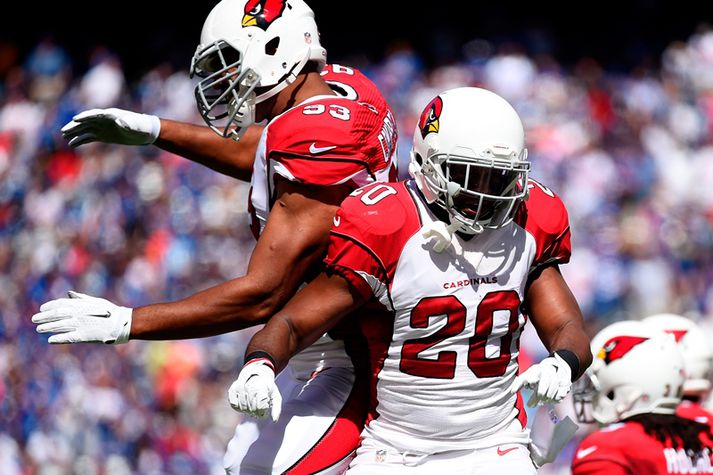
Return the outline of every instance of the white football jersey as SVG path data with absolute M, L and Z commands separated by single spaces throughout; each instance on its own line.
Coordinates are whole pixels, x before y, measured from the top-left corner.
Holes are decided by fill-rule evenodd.
M 335 218 L 326 264 L 349 280 L 358 291 L 371 300 L 373 313 L 362 312 L 360 324 L 370 348 L 372 391 L 377 396 L 364 433 L 403 451 L 430 453 L 511 443 L 527 443 L 526 419 L 521 396 L 510 394 L 509 389 L 518 372 L 519 338 L 527 319 L 522 306 L 529 275 L 538 267 L 570 260 L 570 237 L 567 213 L 560 199 L 536 182 L 530 182 L 530 198 L 521 206 L 514 221 L 498 230 L 489 230 L 468 240 L 455 235 L 450 246 L 438 254 L 423 233 L 438 220 L 428 208 L 413 182 L 372 184 L 357 190 L 345 200 Z
M 249 209 L 251 217 L 251 228 L 257 239 L 267 221 L 274 199 L 274 174 L 292 181 L 311 185 L 328 186 L 346 183 L 354 188 L 376 181 L 387 181 L 396 177 L 395 148 L 397 137 L 392 112 L 375 85 L 357 70 L 337 65 L 327 65 L 321 76 L 338 91 L 347 91 L 347 96 L 316 96 L 288 110 L 270 121 L 263 131 L 258 147 L 252 173 Z M 341 340 L 335 341 L 326 335 L 289 361 L 292 370 L 306 378 L 312 373 L 325 367 L 337 367 L 352 366 Z

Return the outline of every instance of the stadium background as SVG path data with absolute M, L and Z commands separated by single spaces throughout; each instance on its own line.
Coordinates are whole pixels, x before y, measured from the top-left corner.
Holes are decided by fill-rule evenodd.
M 28 320 L 41 303 L 72 288 L 131 305 L 176 298 L 243 272 L 252 242 L 245 221 L 245 186 L 157 149 L 96 145 L 68 150 L 58 130 L 76 112 L 91 107 L 117 106 L 199 123 L 186 70 L 198 40 L 202 21 L 214 3 L 174 4 L 129 1 L 104 6 L 82 1 L 44 5 L 23 2 L 1 21 L 0 50 L 0 474 L 220 474 L 222 452 L 238 416 L 226 405 L 225 391 L 237 372 L 247 333 L 186 342 L 135 342 L 119 347 L 49 347 Z M 610 321 L 662 311 L 678 311 L 713 327 L 713 34 L 707 27 L 713 15 L 692 1 L 606 1 L 597 4 L 500 1 L 462 7 L 462 2 L 312 2 L 331 61 L 359 67 L 378 83 L 396 111 L 401 134 L 400 153 L 405 160 L 417 113 L 438 90 L 473 83 L 494 89 L 512 102 L 525 119 L 535 176 L 561 194 L 571 213 L 575 257 L 563 270 L 580 302 L 592 332 Z M 523 340 L 523 362 L 540 359 L 544 351 L 531 332 Z M 565 473 L 573 451 L 571 446 L 544 473 Z

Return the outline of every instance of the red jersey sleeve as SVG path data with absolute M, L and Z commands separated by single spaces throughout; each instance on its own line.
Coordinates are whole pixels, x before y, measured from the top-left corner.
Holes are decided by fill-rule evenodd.
M 374 295 L 386 305 L 389 301 L 390 287 L 396 267 L 405 244 L 421 227 L 418 211 L 407 189 L 400 183 L 387 184 L 377 183 L 356 190 L 343 202 L 334 219 L 327 255 L 324 261 L 327 268 L 345 277 L 366 299 Z
M 532 235 L 536 243 L 536 254 L 531 266 L 531 271 L 543 266 L 553 263 L 563 264 L 569 262 L 571 255 L 571 236 L 567 210 L 559 197 L 548 188 L 533 180 L 529 180 L 529 197 L 520 207 L 515 219 L 516 223 Z

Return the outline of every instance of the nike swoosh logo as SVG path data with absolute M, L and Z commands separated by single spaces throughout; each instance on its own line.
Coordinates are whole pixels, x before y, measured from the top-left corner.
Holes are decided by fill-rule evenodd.
M 309 150 L 309 152 L 314 155 L 314 154 L 318 154 L 337 148 L 337 146 L 335 146 L 317 147 L 315 142 L 314 142 L 310 145 Z
M 499 447 L 497 449 L 497 453 L 499 456 L 503 456 L 510 452 L 518 449 L 518 447 L 512 447 L 504 450 Z
M 341 224 L 341 217 L 335 216 L 333 219 L 334 226 L 337 227 Z
M 596 446 L 592 446 L 587 448 L 579 450 L 576 455 L 576 458 L 579 459 L 583 458 L 589 455 L 598 449 L 598 447 Z
M 100 314 L 87 314 L 88 316 L 104 318 L 108 318 L 111 317 L 111 312 L 109 311 L 104 312 L 106 313 Z

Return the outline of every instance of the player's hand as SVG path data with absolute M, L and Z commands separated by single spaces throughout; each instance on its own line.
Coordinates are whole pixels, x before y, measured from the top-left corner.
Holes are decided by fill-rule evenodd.
M 263 418 L 269 414 L 274 423 L 278 420 L 281 412 L 282 397 L 275 383 L 275 373 L 271 364 L 266 359 L 258 359 L 247 362 L 242 369 L 237 379 L 230 387 L 228 391 L 228 399 L 233 409 L 253 416 Z
M 115 108 L 107 109 L 93 109 L 82 112 L 74 116 L 72 120 L 61 129 L 64 138 L 68 140 L 70 146 L 75 147 L 88 143 L 97 141 L 102 142 L 129 145 L 145 145 L 155 143 L 160 131 L 160 120 L 157 116 L 138 113 Z
M 115 305 L 108 300 L 70 291 L 69 298 L 56 299 L 45 303 L 40 307 L 40 312 L 32 316 L 32 322 L 38 325 L 36 329 L 37 333 L 52 333 L 48 340 L 50 344 L 92 342 L 97 342 L 109 344 L 126 343 L 130 336 L 132 309 Z
M 515 393 L 524 387 L 531 389 L 535 392 L 528 401 L 528 407 L 534 407 L 537 405 L 557 403 L 563 399 L 570 391 L 572 384 L 571 379 L 572 375 L 572 371 L 569 365 L 565 360 L 555 353 L 554 355 L 544 359 L 539 363 L 532 366 L 517 377 L 510 389 L 511 393 Z

